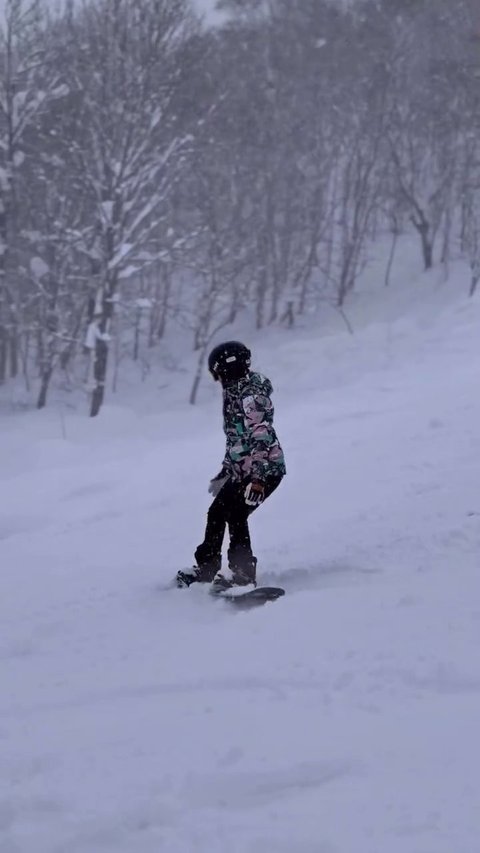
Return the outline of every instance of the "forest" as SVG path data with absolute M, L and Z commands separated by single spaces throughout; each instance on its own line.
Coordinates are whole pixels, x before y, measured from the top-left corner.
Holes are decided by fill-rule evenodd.
M 390 250 L 384 278 L 387 288 L 399 237 L 410 231 L 418 240 L 419 268 L 442 264 L 448 277 L 449 263 L 462 257 L 471 268 L 470 295 L 474 294 L 480 275 L 480 14 L 476 0 L 361 0 L 345 8 L 329 0 L 219 0 L 223 25 L 207 28 L 186 0 L 87 0 L 52 11 L 43 0 L 6 0 L 0 27 L 0 386 L 22 381 L 40 409 L 46 405 L 53 379 L 67 389 L 82 386 L 87 393 L 90 416 L 98 414 L 112 381 L 130 360 L 145 365 L 166 334 L 179 334 L 198 355 L 199 377 L 212 339 L 245 311 L 256 329 L 275 324 L 291 329 L 303 313 L 318 310 L 325 302 L 342 313 L 377 240 L 388 238 Z M 198 382 L 193 385 L 190 403 L 195 401 Z

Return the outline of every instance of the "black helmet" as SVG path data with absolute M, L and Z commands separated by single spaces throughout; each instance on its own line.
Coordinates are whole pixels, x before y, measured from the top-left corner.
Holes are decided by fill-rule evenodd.
M 237 380 L 247 375 L 250 367 L 251 359 L 251 352 L 243 343 L 236 341 L 227 341 L 216 346 L 211 352 L 208 359 L 208 368 L 213 377 L 216 381 L 220 379 L 223 382 Z

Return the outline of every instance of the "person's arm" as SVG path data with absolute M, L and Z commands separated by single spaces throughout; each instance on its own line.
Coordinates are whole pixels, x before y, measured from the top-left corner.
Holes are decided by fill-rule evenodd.
M 268 462 L 268 451 L 272 441 L 271 423 L 272 403 L 268 396 L 257 393 L 258 394 L 247 394 L 242 400 L 242 407 L 244 415 L 244 426 L 250 445 L 251 473 L 251 480 L 264 485 Z

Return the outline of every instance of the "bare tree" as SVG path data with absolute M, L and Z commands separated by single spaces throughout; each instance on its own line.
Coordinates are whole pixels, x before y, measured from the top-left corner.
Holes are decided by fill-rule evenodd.
M 58 77 L 48 60 L 49 33 L 39 0 L 6 0 L 3 25 L 0 20 L 0 293 L 0 384 L 9 375 L 14 378 L 18 369 L 18 337 L 20 318 L 22 279 L 22 259 L 19 243 L 21 205 L 20 201 L 22 176 L 29 162 L 36 157 L 35 147 L 29 145 L 31 135 L 42 113 L 52 100 L 62 95 L 64 90 L 59 84 Z
M 235 174 L 220 170 L 215 162 L 214 152 L 202 149 L 193 163 L 192 179 L 189 185 L 190 202 L 193 206 L 195 225 L 188 242 L 188 254 L 183 253 L 183 262 L 194 276 L 194 291 L 188 295 L 189 305 L 193 307 L 193 314 L 187 309 L 183 314 L 189 316 L 194 335 L 194 348 L 198 353 L 197 368 L 190 396 L 190 403 L 195 404 L 208 345 L 218 331 L 234 320 L 243 303 L 245 281 L 251 269 L 251 261 L 243 237 L 244 230 L 246 198 L 236 183 Z
M 140 257 L 159 230 L 170 189 L 177 178 L 189 136 L 176 127 L 172 105 L 180 51 L 190 32 L 191 20 L 184 0 L 140 0 L 134 6 L 126 0 L 100 0 L 94 5 L 85 7 L 71 26 L 78 45 L 72 56 L 70 74 L 72 88 L 81 93 L 80 110 L 84 134 L 71 142 L 82 171 L 86 191 L 91 198 L 93 245 L 85 248 L 91 258 L 92 270 L 98 284 L 92 310 L 89 342 L 93 344 L 94 364 L 93 368 L 94 384 L 90 415 L 97 415 L 103 402 L 107 367 L 111 320 L 119 277 L 129 269 L 134 273 L 144 261 Z
M 477 288 L 480 277 L 480 200 L 479 196 L 480 190 L 480 182 L 469 188 L 465 195 L 464 201 L 466 212 L 466 220 L 464 238 L 464 248 L 470 265 L 471 273 L 471 277 L 469 295 L 473 296 Z

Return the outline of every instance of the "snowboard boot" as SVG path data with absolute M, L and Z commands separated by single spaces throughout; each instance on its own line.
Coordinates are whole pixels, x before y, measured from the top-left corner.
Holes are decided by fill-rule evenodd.
M 219 571 L 215 576 L 212 585 L 212 593 L 220 593 L 225 591 L 230 588 L 234 585 L 234 579 L 233 572 L 228 568 L 224 568 L 226 569 Z
M 197 567 L 193 567 L 188 569 L 178 571 L 175 578 L 175 583 L 178 588 L 187 588 L 193 583 L 201 581 L 200 575 L 200 571 Z
M 204 583 L 210 583 L 221 566 L 221 557 L 188 569 L 178 571 L 175 579 L 177 587 L 182 588 L 187 588 L 192 584 L 197 582 Z
M 217 592 L 222 592 L 233 587 L 251 585 L 256 586 L 256 572 L 257 558 L 253 557 L 241 568 L 234 568 L 230 567 L 217 572 L 213 581 L 212 587 L 212 591 Z

